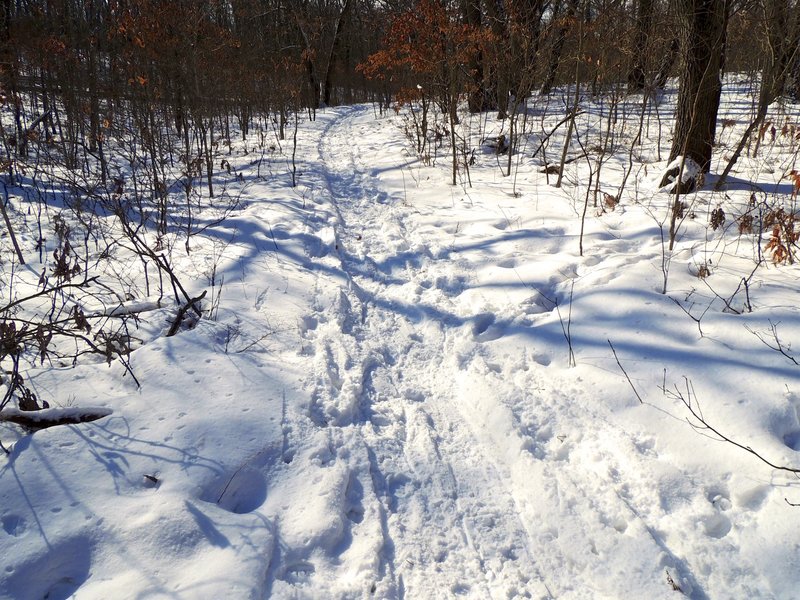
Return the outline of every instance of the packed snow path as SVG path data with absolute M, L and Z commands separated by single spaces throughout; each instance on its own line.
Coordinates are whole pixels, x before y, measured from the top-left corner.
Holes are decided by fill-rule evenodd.
M 341 586 L 349 574 L 377 597 L 417 598 L 462 595 L 479 598 L 624 597 L 631 585 L 655 598 L 675 593 L 665 585 L 665 567 L 691 585 L 692 575 L 652 530 L 645 517 L 650 508 L 637 506 L 634 499 L 650 496 L 640 441 L 617 429 L 569 389 L 574 385 L 537 376 L 549 361 L 536 357 L 535 328 L 529 346 L 516 355 L 500 343 L 498 355 L 489 347 L 505 333 L 492 309 L 457 299 L 469 285 L 471 266 L 454 248 L 432 247 L 433 238 L 414 223 L 415 208 L 406 204 L 397 189 L 384 189 L 379 176 L 382 170 L 403 169 L 404 153 L 385 152 L 385 137 L 372 135 L 377 124 L 371 108 L 339 108 L 319 142 L 320 188 L 313 191 L 319 210 L 317 237 L 327 242 L 328 255 L 319 257 L 316 311 L 305 318 L 305 352 L 313 362 L 307 418 L 320 431 L 303 435 L 330 438 L 323 468 L 345 470 L 339 478 L 345 513 L 343 545 L 324 567 L 303 556 L 307 571 L 329 571 L 331 589 Z M 296 430 L 305 431 L 309 423 L 296 423 Z
M 474 422 L 461 416 L 455 374 L 448 358 L 455 351 L 451 332 L 475 331 L 475 319 L 442 310 L 452 304 L 430 278 L 431 249 L 405 223 L 406 207 L 379 188 L 363 162 L 379 149 L 369 145 L 369 128 L 374 126 L 371 110 L 348 111 L 325 131 L 320 143 L 321 164 L 325 165 L 326 190 L 330 193 L 336 257 L 341 263 L 343 282 L 332 302 L 322 299 L 319 313 L 312 318 L 321 324 L 308 334 L 317 360 L 310 414 L 319 425 L 345 428 L 363 459 L 358 467 L 358 486 L 377 507 L 381 530 L 379 594 L 394 597 L 429 595 L 433 581 L 441 596 L 471 592 L 487 598 L 545 594 L 546 588 L 513 496 L 487 448 L 475 438 Z M 422 293 L 437 294 L 434 300 L 422 299 Z

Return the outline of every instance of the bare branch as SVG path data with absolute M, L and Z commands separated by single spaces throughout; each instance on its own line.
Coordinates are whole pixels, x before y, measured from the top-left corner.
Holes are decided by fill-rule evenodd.
M 709 423 L 703 415 L 702 410 L 697 400 L 692 383 L 684 376 L 686 387 L 686 395 L 675 385 L 674 390 L 664 389 L 665 393 L 672 398 L 680 401 L 690 413 L 696 422 L 687 417 L 688 424 L 698 432 L 714 439 L 708 432 L 716 436 L 717 441 L 724 441 L 747 452 L 774 469 L 795 474 L 800 476 L 800 468 L 796 468 L 773 463 L 751 447 L 738 442 L 723 433 L 717 428 Z
M 790 354 L 789 354 L 787 349 L 780 340 L 777 330 L 777 325 L 780 323 L 774 323 L 770 320 L 770 332 L 774 341 L 774 345 L 764 338 L 763 334 L 752 329 L 745 324 L 745 328 L 754 335 L 766 346 L 772 350 L 779 353 L 788 359 L 797 366 L 800 366 L 800 362 Z
M 644 404 L 643 400 L 638 392 L 628 374 L 622 365 L 618 357 L 615 349 L 609 338 L 608 343 L 611 348 L 613 354 L 618 366 L 626 378 L 636 397 L 639 400 L 640 404 Z

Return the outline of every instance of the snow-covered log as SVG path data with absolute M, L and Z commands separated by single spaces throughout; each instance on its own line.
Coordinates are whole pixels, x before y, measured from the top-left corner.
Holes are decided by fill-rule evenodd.
M 24 411 L 13 408 L 7 408 L 0 412 L 0 422 L 8 422 L 32 429 L 42 429 L 60 425 L 90 422 L 103 418 L 112 414 L 112 409 L 103 407 L 68 407 L 66 408 L 49 408 L 33 411 Z

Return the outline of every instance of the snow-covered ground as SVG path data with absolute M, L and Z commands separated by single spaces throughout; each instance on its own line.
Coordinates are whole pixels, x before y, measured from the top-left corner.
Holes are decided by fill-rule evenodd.
M 449 186 L 447 147 L 433 166 L 411 159 L 398 116 L 378 117 L 371 106 L 328 108 L 300 127 L 298 186 L 292 189 L 285 156 L 269 159 L 268 167 L 238 150 L 229 158 L 244 200 L 235 212 L 193 239 L 190 255 L 178 243 L 172 259 L 194 294 L 209 288 L 209 271 L 221 286 L 218 313 L 174 337 L 164 337 L 176 309 L 152 307 L 140 316 L 139 346 L 129 358 L 141 389 L 118 362 L 44 368 L 26 373 L 40 398 L 52 405 L 110 407 L 114 414 L 92 423 L 53 427 L 28 436 L 6 423 L 0 437 L 12 452 L 0 458 L 0 598 L 536 598 L 637 599 L 797 598 L 800 593 L 800 510 L 800 482 L 793 473 L 775 468 L 698 426 L 682 398 L 717 431 L 781 467 L 800 468 L 800 368 L 789 358 L 800 333 L 797 266 L 757 264 L 757 233 L 739 233 L 736 217 L 746 213 L 751 192 L 763 203 L 792 202 L 785 174 L 797 158 L 796 142 L 767 140 L 757 160 L 743 159 L 726 192 L 690 195 L 673 253 L 666 249 L 671 197 L 655 189 L 670 144 L 665 120 L 660 163 L 651 150 L 636 150 L 636 166 L 619 205 L 602 210 L 588 203 L 581 257 L 579 243 L 589 161 L 573 161 L 559 190 L 530 155 L 536 134 L 508 179 L 491 152 L 477 152 L 469 185 Z M 613 196 L 629 159 L 625 144 L 601 171 L 602 188 Z M 36 263 L 33 230 L 20 234 L 31 263 Z M 728 217 L 721 228 L 709 227 L 710 213 L 721 206 Z M 722 129 L 721 143 L 734 147 L 745 122 L 736 131 Z M 759 340 L 774 343 L 773 324 L 788 357 Z M 554 139 L 547 158 L 561 153 Z

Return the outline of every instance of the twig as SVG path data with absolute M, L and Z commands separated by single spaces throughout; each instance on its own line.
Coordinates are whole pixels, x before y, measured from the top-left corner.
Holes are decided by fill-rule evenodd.
M 745 297 L 744 309 L 745 307 L 748 312 L 752 313 L 752 308 L 749 291 L 749 283 L 755 274 L 758 268 L 763 264 L 763 260 L 759 260 L 759 261 L 747 277 L 742 277 L 740 282 L 736 289 L 727 301 L 723 299 L 728 309 L 737 314 L 741 314 L 745 310 L 737 311 L 732 308 L 731 304 L 739 291 L 744 285 Z M 710 291 L 714 292 L 716 294 L 713 290 Z M 707 281 L 706 284 L 708 286 Z
M 569 300 L 569 308 L 566 325 L 561 313 L 558 301 L 554 301 L 555 308 L 557 312 L 562 330 L 562 332 L 568 345 L 569 355 L 569 367 L 575 367 L 577 363 L 575 358 L 571 336 L 571 319 L 572 303 L 574 288 L 574 280 L 573 278 Z
M 771 331 L 775 344 L 774 346 L 762 337 L 762 334 L 753 330 L 749 326 L 745 325 L 745 328 L 754 335 L 765 345 L 772 350 L 778 352 L 799 367 L 800 363 L 798 360 L 788 353 L 779 338 L 777 330 L 777 324 L 770 321 Z
M 670 296 L 668 296 L 679 308 L 697 324 L 698 330 L 701 338 L 705 337 L 701 325 L 701 321 L 704 315 L 707 313 L 711 306 L 710 304 L 708 305 L 699 318 L 691 314 L 690 310 L 683 306 L 681 302 L 674 298 Z M 688 295 L 687 298 L 688 301 Z
M 532 153 L 531 158 L 535 158 L 539 152 L 543 147 L 547 141 L 561 126 L 572 118 L 580 115 L 584 111 L 578 110 L 573 114 L 573 110 L 568 114 L 551 129 L 541 140 L 539 145 L 536 150 Z
M 268 229 L 269 227 L 270 236 L 273 242 L 276 251 L 280 251 L 276 241 L 271 224 L 267 223 Z
M 24 265 L 25 261 L 19 245 L 9 217 L 6 208 L 6 203 L 8 200 L 8 193 L 6 183 L 2 182 L 4 191 L 5 201 L 0 201 L 0 210 L 4 219 L 5 224 L 20 264 Z
M 612 342 L 608 339 L 608 343 L 611 348 L 612 352 L 617 363 L 620 369 L 626 378 L 635 395 L 641 404 L 644 404 L 643 400 L 636 389 L 633 383 L 628 374 L 622 365 L 618 357 Z
M 204 290 L 200 296 L 191 299 L 179 309 L 175 319 L 172 324 L 166 336 L 167 337 L 175 336 L 186 313 L 190 308 L 197 312 L 198 310 L 195 306 L 195 304 L 202 300 L 207 294 L 207 290 Z
M 259 344 L 264 340 L 276 333 L 275 331 L 269 331 L 257 339 L 248 344 L 242 348 L 235 351 L 237 354 L 246 352 L 250 349 Z
M 0 314 L 8 311 L 12 308 L 30 300 L 56 292 L 71 288 L 82 288 L 94 282 L 98 279 L 98 275 L 88 278 L 79 283 L 64 283 L 48 288 L 42 290 L 38 292 L 11 302 L 0 309 Z
M 699 424 L 693 422 L 687 417 L 687 421 L 692 428 L 699 432 L 709 431 L 719 438 L 717 441 L 724 441 L 747 452 L 774 469 L 800 475 L 800 468 L 796 468 L 785 466 L 775 464 L 750 447 L 740 443 L 723 434 L 715 427 L 709 424 L 703 415 L 702 411 L 696 401 L 693 406 L 692 400 L 692 396 L 696 397 L 692 384 L 686 377 L 684 377 L 687 391 L 685 396 L 676 385 L 674 391 L 665 389 L 664 392 L 673 398 L 680 400 L 694 418 Z

